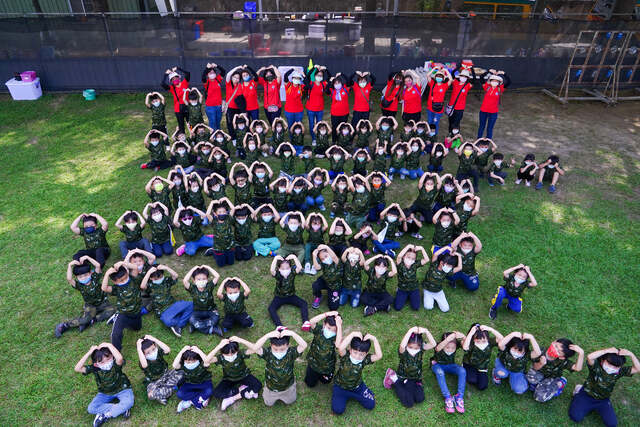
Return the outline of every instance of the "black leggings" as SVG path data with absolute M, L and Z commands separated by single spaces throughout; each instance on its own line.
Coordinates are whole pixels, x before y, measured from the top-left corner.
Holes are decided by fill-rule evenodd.
M 345 123 L 348 122 L 349 115 L 348 114 L 346 115 L 339 116 L 333 115 L 331 115 L 332 137 L 332 143 L 336 143 L 338 135 L 337 128 L 341 123 Z
M 466 372 L 466 378 L 468 383 L 473 385 L 479 390 L 485 390 L 488 385 L 488 376 L 487 372 L 481 372 L 477 370 L 474 366 L 463 363 L 463 366 Z
M 322 374 L 312 369 L 311 367 L 307 366 L 307 368 L 305 376 L 304 381 L 307 386 L 311 388 L 316 386 L 318 382 L 325 384 L 330 383 L 333 377 L 333 373 L 329 374 Z
M 270 112 L 265 108 L 264 107 L 264 112 L 267 119 L 268 125 L 270 129 L 271 125 L 272 127 L 273 121 L 276 118 L 281 116 L 281 108 L 278 108 L 278 110 L 274 112 Z
M 383 311 L 387 310 L 393 301 L 393 297 L 387 292 L 377 292 L 375 293 L 366 291 L 362 293 L 360 300 L 362 304 L 366 306 L 370 306 L 375 307 L 379 311 Z
M 517 179 L 530 181 L 534 179 L 535 174 L 535 170 L 534 168 L 530 168 L 524 172 L 520 172 L 520 170 L 518 167 L 517 175 Z
M 141 313 L 136 316 L 129 316 L 124 314 L 118 313 L 115 320 L 113 324 L 111 335 L 111 342 L 118 351 L 120 351 L 122 347 L 122 341 L 124 329 L 130 329 L 136 331 L 140 330 L 142 326 L 142 317 Z
M 282 326 L 281 320 L 277 314 L 277 310 L 283 305 L 292 305 L 297 306 L 300 310 L 302 321 L 305 322 L 309 320 L 308 313 L 308 307 L 307 302 L 295 295 L 286 297 L 282 297 L 274 296 L 274 297 L 268 308 L 268 311 L 270 315 L 272 320 L 276 326 Z
M 246 398 L 246 392 L 252 391 L 255 393 L 259 393 L 262 388 L 262 383 L 255 377 L 249 374 L 239 381 L 222 380 L 213 390 L 213 396 L 218 399 L 225 399 L 237 395 L 239 391 L 239 387 L 242 385 L 248 386 L 241 393 L 242 397 Z M 218 357 L 222 357 L 220 354 Z
M 397 110 L 394 111 L 381 108 L 381 115 L 384 116 L 390 116 L 395 118 L 397 114 Z
M 183 104 L 179 104 L 179 111 L 175 113 L 176 118 L 177 120 L 179 131 L 183 133 L 185 132 L 185 120 L 187 120 L 188 114 L 187 106 Z
M 453 112 L 451 116 L 449 116 L 449 133 L 451 133 L 454 128 L 459 129 L 461 121 L 463 117 L 464 110 L 453 110 Z
M 235 251 L 235 259 L 238 261 L 244 261 L 249 260 L 252 258 L 254 250 L 252 245 L 249 245 L 245 246 L 236 246 Z
M 236 140 L 236 135 L 235 130 L 233 126 L 233 120 L 236 115 L 241 113 L 241 110 L 236 108 L 228 108 L 226 114 L 227 126 L 229 135 L 231 136 L 232 140 Z M 236 141 L 236 142 L 241 148 L 242 144 L 242 141 Z
M 365 112 L 357 111 L 353 111 L 353 113 L 351 123 L 355 130 L 357 123 L 361 120 L 369 120 L 370 115 L 370 111 Z
M 395 391 L 398 398 L 403 405 L 408 408 L 412 407 L 415 404 L 423 402 L 425 398 L 423 387 L 421 382 L 418 382 L 414 380 L 398 378 L 398 380 L 394 383 L 392 387 Z
M 81 250 L 77 252 L 73 255 L 73 260 L 79 261 L 82 256 L 88 256 L 94 259 L 99 263 L 101 267 L 104 267 L 106 260 L 110 255 L 110 247 L 100 247 L 98 248 Z
M 406 123 L 410 120 L 412 120 L 417 123 L 418 122 L 421 120 L 421 112 L 417 112 L 415 113 L 403 113 L 402 116 L 403 121 Z
M 334 291 L 330 289 L 328 285 L 323 276 L 322 275 L 312 283 L 312 292 L 315 297 L 322 297 L 322 290 L 327 290 L 328 304 L 329 310 L 336 310 L 339 308 L 340 296 L 338 291 Z

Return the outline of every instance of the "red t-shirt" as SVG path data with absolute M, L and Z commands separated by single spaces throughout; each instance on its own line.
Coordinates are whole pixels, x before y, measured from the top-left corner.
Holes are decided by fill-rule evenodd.
M 231 82 L 229 80 L 226 84 L 226 91 L 225 89 L 226 100 L 228 104 L 228 108 L 238 109 L 238 107 L 235 101 L 238 96 L 242 94 L 242 88 L 239 83 L 236 87 L 233 87 Z M 233 95 L 233 98 L 230 102 L 230 100 Z M 234 94 L 235 91 L 235 96 Z
M 318 84 L 314 82 L 310 84 L 309 95 L 306 105 L 307 110 L 312 111 L 320 111 L 324 110 L 324 91 L 326 87 L 327 83 L 323 81 Z
M 428 92 L 427 107 L 428 110 L 434 113 L 442 113 L 444 109 L 437 111 L 433 111 L 432 103 L 444 103 L 445 95 L 448 89 L 448 84 L 443 82 L 444 83 L 438 83 L 431 79 L 428 85 L 428 90 L 430 91 L 430 95 Z
M 467 96 L 473 85 L 468 82 L 462 83 L 457 79 L 455 79 L 452 84 L 452 93 L 448 105 L 451 106 L 455 101 L 456 103 L 454 107 L 455 110 L 464 110 L 466 106 L 466 102 Z M 457 101 L 455 100 L 457 96 Z
M 299 85 L 296 86 L 289 82 L 285 86 L 285 92 L 286 96 L 285 105 L 285 112 L 294 113 L 302 112 L 303 110 L 302 98 L 303 86 Z
M 349 104 L 348 94 L 349 88 L 342 87 L 339 91 L 333 88 L 330 89 L 331 97 L 331 107 L 330 114 L 336 116 L 343 116 L 348 115 L 350 111 Z M 338 93 L 340 97 L 340 100 L 337 99 Z
M 370 107 L 369 103 L 370 95 L 372 88 L 371 84 L 369 83 L 363 88 L 360 87 L 357 82 L 354 84 L 352 89 L 354 93 L 354 104 L 353 111 L 366 112 L 370 111 Z
M 421 112 L 421 89 L 418 84 L 414 84 L 409 88 L 404 87 L 402 96 L 404 103 L 403 112 L 409 114 Z
M 261 77 L 259 77 L 258 83 L 262 85 L 264 93 L 264 98 L 263 103 L 265 108 L 274 105 L 280 108 L 282 104 L 280 98 L 280 86 L 277 79 L 274 79 L 270 82 Z
M 388 108 L 381 107 L 386 110 L 396 112 L 398 108 L 398 100 L 397 93 L 401 90 L 401 86 L 394 86 L 394 80 L 388 80 L 387 87 L 384 98 L 388 101 L 392 101 Z
M 174 112 L 180 112 L 180 105 L 184 105 L 184 101 L 183 98 L 185 90 L 189 87 L 189 82 L 184 79 L 177 85 L 170 84 L 169 91 L 172 94 L 174 102 Z
M 254 110 L 259 108 L 258 97 L 257 92 L 258 84 L 255 80 L 251 80 L 248 82 L 241 82 L 242 88 L 241 86 L 242 93 L 246 100 L 246 110 L 251 111 L 249 110 Z
M 222 101 L 222 92 L 221 88 L 222 76 L 216 75 L 214 80 L 209 79 L 204 83 L 204 87 L 206 94 L 206 99 L 205 106 L 220 106 Z
M 504 92 L 505 89 L 503 85 L 499 85 L 495 88 L 487 83 L 483 83 L 483 89 L 485 92 L 482 102 L 480 111 L 488 113 L 497 113 L 499 110 L 500 95 Z

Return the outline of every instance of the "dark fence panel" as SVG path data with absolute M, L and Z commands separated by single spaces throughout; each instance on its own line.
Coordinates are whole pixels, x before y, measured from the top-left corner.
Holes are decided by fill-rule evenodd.
M 0 16 L 0 75 L 8 79 L 17 71 L 36 70 L 46 91 L 85 89 L 89 87 L 101 90 L 135 90 L 158 89 L 164 70 L 178 64 L 192 72 L 194 85 L 207 62 L 216 62 L 228 69 L 245 63 L 257 68 L 267 64 L 307 66 L 309 59 L 326 66 L 334 73 L 340 71 L 348 75 L 357 70 L 368 70 L 377 76 L 380 87 L 390 71 L 422 66 L 426 60 L 456 62 L 469 57 L 480 67 L 503 69 L 511 75 L 514 87 L 559 85 L 580 31 L 599 29 L 640 31 L 640 22 L 626 21 L 591 22 L 587 21 L 548 21 L 515 19 L 453 18 L 363 15 L 356 18 L 303 20 L 272 17 L 267 21 L 233 19 L 227 15 L 193 15 L 160 17 L 155 15 L 124 16 L 102 15 L 44 17 L 32 16 Z M 624 64 L 633 64 L 637 54 L 630 53 L 623 58 Z M 640 33 L 630 46 L 640 47 Z

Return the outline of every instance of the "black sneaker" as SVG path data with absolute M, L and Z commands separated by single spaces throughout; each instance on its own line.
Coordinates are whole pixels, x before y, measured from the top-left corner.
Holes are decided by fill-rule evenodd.
M 60 338 L 64 332 L 68 330 L 69 328 L 67 323 L 66 322 L 62 322 L 62 323 L 57 324 L 54 331 L 56 338 Z
M 212 332 L 217 335 L 221 337 L 223 337 L 223 332 L 220 326 L 216 326 L 212 327 Z
M 125 419 L 131 418 L 130 417 L 131 413 L 129 408 L 123 415 L 122 413 L 122 418 Z M 166 401 L 165 402 L 166 404 Z
M 489 313 L 489 315 L 490 319 L 495 320 L 497 317 L 497 308 L 493 307 L 491 307 Z
M 170 328 L 173 333 L 178 337 L 179 337 L 183 336 L 181 334 L 182 328 L 178 327 L 179 326 L 175 326 Z
M 364 313 L 365 318 L 367 316 L 373 315 L 376 311 L 376 308 L 371 306 L 365 306 Z
M 108 419 L 108 417 L 104 414 L 97 414 L 93 422 L 93 427 L 98 427 L 105 423 Z
M 214 252 L 213 248 L 209 248 L 205 250 L 203 254 L 205 256 L 213 256 Z
M 189 332 L 192 333 L 193 333 L 195 329 L 193 325 L 191 324 L 189 324 Z
M 87 324 L 89 325 L 79 325 L 78 330 L 80 332 L 84 331 L 87 328 L 92 324 Z

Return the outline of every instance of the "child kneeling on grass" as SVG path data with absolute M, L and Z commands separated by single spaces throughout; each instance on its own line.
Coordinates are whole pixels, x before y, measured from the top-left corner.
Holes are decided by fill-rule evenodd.
M 146 335 L 142 338 L 137 340 L 136 345 L 140 366 L 144 373 L 145 377 L 143 383 L 146 388 L 149 400 L 156 400 L 163 405 L 166 405 L 168 400 L 182 380 L 184 375 L 183 371 L 168 368 L 168 364 L 164 359 L 164 355 L 168 355 L 170 351 L 170 347 L 156 338 L 150 335 Z
M 388 256 L 380 254 L 373 257 L 366 261 L 364 268 L 368 273 L 368 279 L 366 289 L 362 294 L 361 298 L 364 305 L 364 317 L 369 316 L 379 311 L 389 312 L 393 299 L 386 289 L 387 280 L 397 274 L 397 270 L 395 264 L 392 259 Z M 374 265 L 373 269 L 370 268 L 370 264 Z
M 493 298 L 492 305 L 490 309 L 489 316 L 494 321 L 497 316 L 497 311 L 505 298 L 508 300 L 508 308 L 512 311 L 519 313 L 522 311 L 522 300 L 521 296 L 525 289 L 537 286 L 537 281 L 531 272 L 529 267 L 522 264 L 506 270 L 503 273 L 505 284 L 504 286 L 499 286 L 497 292 Z
M 462 269 L 462 262 L 460 254 L 451 254 L 449 247 L 443 247 L 434 253 L 431 259 L 431 264 L 425 276 L 422 284 L 423 288 L 423 302 L 425 309 L 429 310 L 433 309 L 435 302 L 442 312 L 449 312 L 449 305 L 446 299 L 443 289 L 446 280 L 447 280 Z
M 93 426 L 97 427 L 103 424 L 108 420 L 122 415 L 126 420 L 130 415 L 130 410 L 134 403 L 134 396 L 129 379 L 122 371 L 125 361 L 121 354 L 112 344 L 102 343 L 97 346 L 92 346 L 78 362 L 74 368 L 76 372 L 86 375 L 93 374 L 97 383 L 98 392 L 87 408 L 88 413 L 95 414 Z M 91 356 L 91 364 L 84 364 Z M 117 399 L 118 403 L 111 403 Z
M 336 359 L 336 347 L 342 340 L 342 319 L 337 311 L 330 311 L 314 317 L 310 321 L 314 337 L 309 349 L 307 356 L 308 363 L 304 381 L 307 386 L 311 388 L 315 387 L 319 382 L 326 384 L 331 382 L 334 375 Z
M 126 258 L 128 251 L 134 249 L 141 249 L 151 253 L 152 249 L 150 242 L 147 239 L 142 237 L 142 232 L 146 224 L 144 219 L 141 214 L 133 210 L 125 212 L 122 216 L 119 217 L 115 224 L 118 229 L 124 234 L 126 240 L 120 241 L 119 247 L 123 259 Z
M 222 368 L 223 375 L 222 380 L 213 390 L 213 396 L 221 400 L 221 410 L 224 411 L 230 406 L 242 398 L 249 399 L 257 398 L 259 393 L 262 388 L 262 383 L 255 377 L 251 373 L 245 362 L 249 357 L 254 348 L 252 343 L 236 336 L 233 336 L 228 339 L 222 339 L 218 345 L 207 355 L 208 362 L 218 365 Z M 249 351 L 244 351 L 240 350 L 239 344 L 245 345 Z
M 345 305 L 349 300 L 351 305 L 353 308 L 358 307 L 362 290 L 362 271 L 364 270 L 365 262 L 365 258 L 362 252 L 357 248 L 353 247 L 349 247 L 344 252 L 341 259 L 343 264 L 343 282 L 340 294 L 340 306 Z
M 193 257 L 199 248 L 207 247 L 208 248 L 213 246 L 213 236 L 203 234 L 201 227 L 203 220 L 212 221 L 212 218 L 200 210 L 189 205 L 188 207 L 178 208 L 173 219 L 173 225 L 181 231 L 184 239 L 185 243 L 176 250 L 176 255 L 181 256 L 185 253 Z
M 265 335 L 254 344 L 251 353 L 255 353 L 265 361 L 265 382 L 263 390 L 263 397 L 264 403 L 268 406 L 272 406 L 280 399 L 284 404 L 289 405 L 295 402 L 297 398 L 296 379 L 295 381 L 294 367 L 296 359 L 304 352 L 307 347 L 307 343 L 296 333 L 283 327 L 279 327 L 275 330 Z M 290 346 L 290 338 L 293 338 L 297 344 L 295 348 Z M 267 340 L 270 340 L 270 346 L 264 346 Z
M 199 410 L 207 406 L 213 391 L 212 378 L 211 372 L 207 369 L 210 365 L 206 355 L 196 346 L 185 346 L 177 355 L 173 362 L 173 368 L 184 372 L 184 381 L 177 390 L 176 395 L 181 400 L 177 407 L 177 412 L 180 413 L 192 406 Z
M 416 404 L 423 402 L 425 397 L 423 387 L 423 352 L 431 349 L 435 347 L 436 343 L 432 335 L 428 329 L 416 326 L 409 329 L 403 338 L 399 346 L 398 355 L 399 360 L 397 373 L 390 368 L 387 369 L 383 382 L 383 386 L 388 389 L 393 388 L 399 400 L 405 407 L 410 408 Z M 423 333 L 427 338 L 429 343 L 423 342 Z
M 339 415 L 344 413 L 348 400 L 353 399 L 358 401 L 366 410 L 372 410 L 375 406 L 375 398 L 374 394 L 366 385 L 362 379 L 362 372 L 364 367 L 368 365 L 376 362 L 382 358 L 382 353 L 380 345 L 376 337 L 367 333 L 364 338 L 360 332 L 352 332 L 342 340 L 338 347 L 338 352 L 340 356 L 338 369 L 335 375 L 332 393 L 331 405 L 333 413 Z M 374 347 L 374 355 L 368 354 L 372 343 Z M 347 355 L 347 347 L 349 347 L 349 352 Z
M 173 253 L 173 248 L 171 236 L 172 232 L 170 225 L 172 221 L 170 216 L 168 207 L 160 202 L 156 202 L 152 203 L 148 203 L 145 207 L 142 214 L 144 218 L 148 221 L 152 236 L 151 243 L 151 247 L 154 255 L 159 258 L 163 255 L 169 255 Z
M 524 394 L 528 389 L 528 383 L 525 374 L 529 360 L 540 358 L 541 352 L 539 346 L 535 339 L 531 334 L 518 332 L 512 332 L 503 338 L 498 344 L 499 351 L 494 363 L 493 376 L 493 381 L 496 385 L 500 385 L 502 380 L 508 377 L 511 389 L 517 394 Z M 531 351 L 530 346 L 533 348 Z
M 312 257 L 314 270 L 318 271 L 322 271 L 322 275 L 312 283 L 312 290 L 314 298 L 312 304 L 312 308 L 317 309 L 320 305 L 323 290 L 327 290 L 327 303 L 330 310 L 334 310 L 338 309 L 340 300 L 340 292 L 342 285 L 343 268 L 339 258 L 328 245 L 320 244 L 313 252 Z
M 408 299 L 412 309 L 417 311 L 420 307 L 420 295 L 419 284 L 417 276 L 417 270 L 428 262 L 428 256 L 425 250 L 422 246 L 408 244 L 398 255 L 396 261 L 398 273 L 398 284 L 394 302 L 394 307 L 396 311 L 401 310 L 405 305 Z M 422 254 L 422 259 L 417 263 L 418 253 Z

